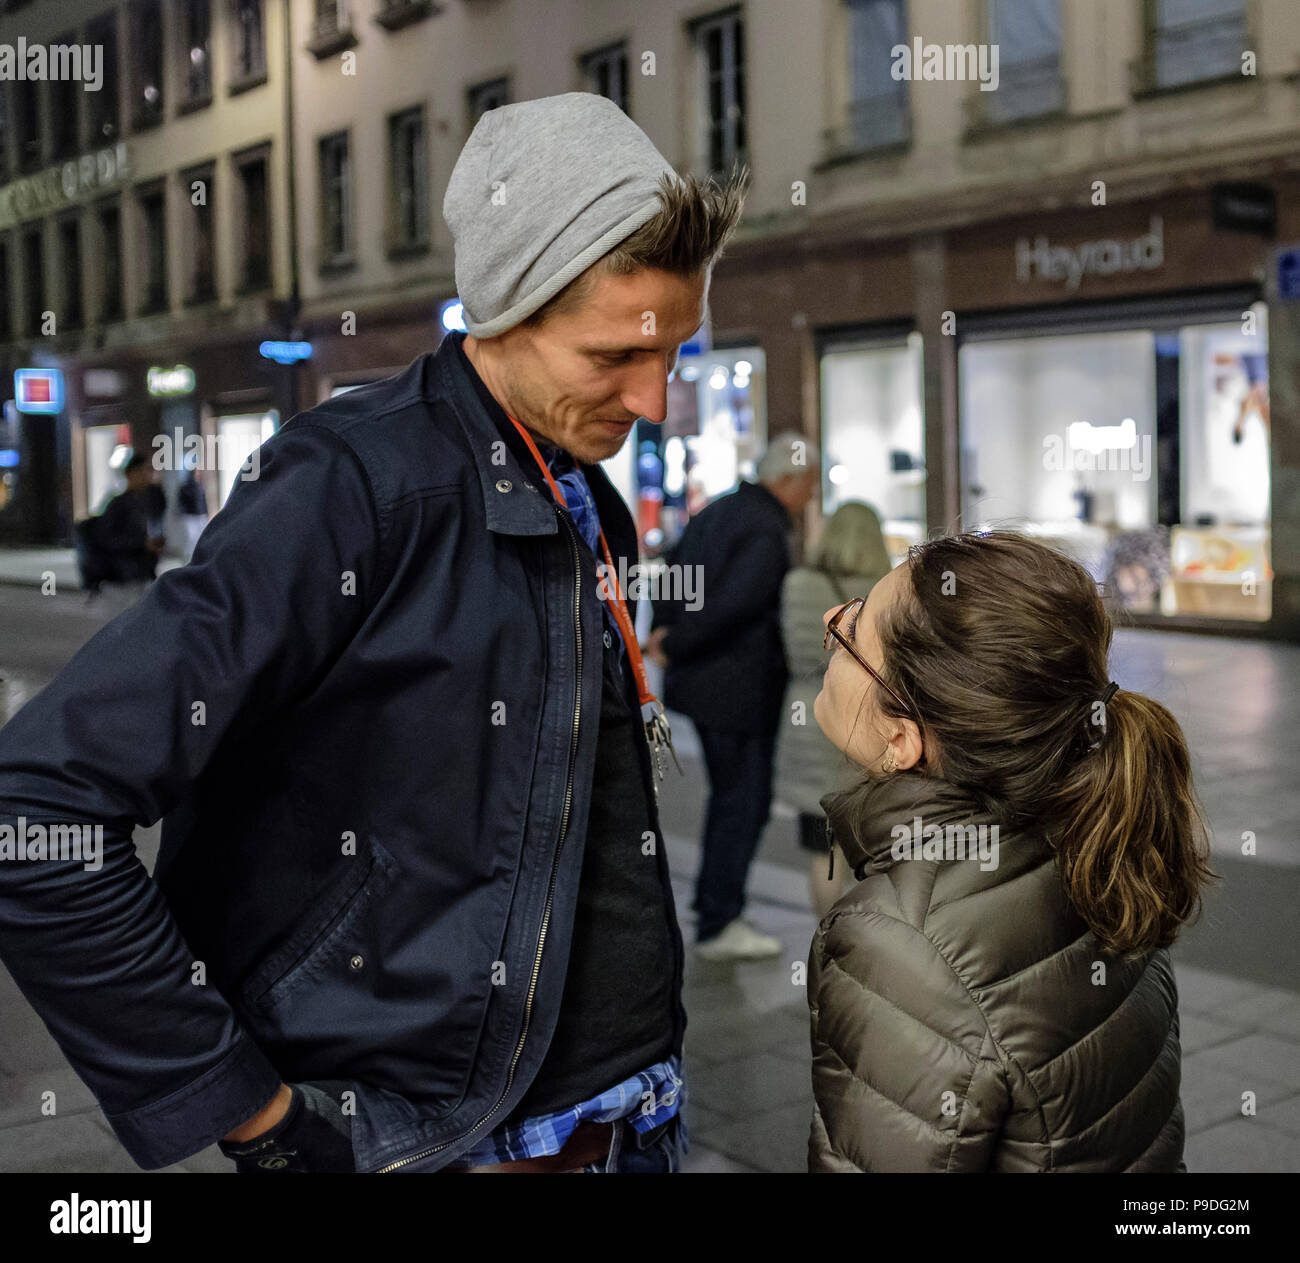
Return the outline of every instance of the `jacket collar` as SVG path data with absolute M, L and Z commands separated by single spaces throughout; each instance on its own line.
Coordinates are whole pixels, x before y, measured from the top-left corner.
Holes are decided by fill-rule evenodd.
M 433 357 L 435 397 L 445 399 L 451 406 L 466 435 L 475 466 L 488 530 L 513 535 L 554 535 L 559 529 L 553 502 L 540 471 L 520 440 L 503 409 L 493 400 L 493 409 L 489 409 L 459 348 L 466 334 L 454 331 L 446 334 Z
M 532 456 L 523 445 L 502 406 L 489 394 L 460 349 L 466 334 L 455 330 L 445 335 L 434 356 L 433 369 L 436 393 L 450 403 L 467 437 L 476 468 L 488 529 L 499 533 L 519 535 L 555 534 L 559 529 L 552 496 Z M 625 539 L 618 511 L 629 512 L 601 465 L 579 463 L 596 503 L 598 514 L 613 554 L 636 558 L 635 537 Z M 502 481 L 511 484 L 508 492 L 497 489 Z
M 886 871 L 898 862 L 891 853 L 897 826 L 903 826 L 920 843 L 925 826 L 954 823 L 994 825 L 1000 821 L 974 794 L 941 779 L 913 770 L 878 779 L 869 778 L 850 789 L 825 795 L 819 802 L 827 815 L 830 831 L 855 873 Z
M 737 492 L 764 504 L 778 514 L 783 522 L 788 527 L 793 527 L 794 519 L 783 503 L 765 486 L 761 483 L 741 480 L 737 488 Z

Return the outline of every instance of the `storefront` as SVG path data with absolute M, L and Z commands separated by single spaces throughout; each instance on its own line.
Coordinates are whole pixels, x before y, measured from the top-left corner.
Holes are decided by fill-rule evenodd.
M 822 512 L 828 518 L 845 501 L 869 504 L 879 516 L 887 550 L 895 565 L 901 560 L 910 546 L 924 537 L 926 514 L 922 335 L 908 327 L 885 327 L 860 331 L 824 330 L 818 336 L 823 474 Z
M 1077 558 L 1105 588 L 1109 602 L 1138 622 L 1267 622 L 1272 610 L 1268 311 L 1259 279 L 1264 250 L 1260 237 L 1212 224 L 1207 191 L 1162 202 L 956 234 L 949 251 L 950 303 L 955 310 L 962 522 L 970 529 L 1008 528 L 1030 532 Z

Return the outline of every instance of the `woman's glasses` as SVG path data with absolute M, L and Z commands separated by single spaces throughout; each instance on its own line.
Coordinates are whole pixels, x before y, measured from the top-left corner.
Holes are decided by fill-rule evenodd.
M 894 698 L 907 714 L 911 716 L 912 710 L 884 680 L 877 671 L 866 662 L 849 641 L 838 629 L 841 621 L 847 612 L 855 607 L 865 605 L 866 597 L 859 597 L 850 601 L 840 608 L 829 620 L 824 640 L 824 650 L 830 651 L 832 636 L 836 639 L 869 674 Z

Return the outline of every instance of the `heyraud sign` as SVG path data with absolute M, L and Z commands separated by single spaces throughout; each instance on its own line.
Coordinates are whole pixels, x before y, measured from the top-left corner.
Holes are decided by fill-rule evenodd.
M 1021 282 L 1040 281 L 1063 282 L 1068 290 L 1078 290 L 1084 275 L 1110 276 L 1115 274 L 1159 269 L 1163 263 L 1163 217 L 1152 215 L 1148 232 L 1131 240 L 1099 239 L 1072 246 L 1052 245 L 1046 236 L 1037 235 L 1032 242 L 1027 238 L 1018 238 L 1015 247 L 1016 280 Z

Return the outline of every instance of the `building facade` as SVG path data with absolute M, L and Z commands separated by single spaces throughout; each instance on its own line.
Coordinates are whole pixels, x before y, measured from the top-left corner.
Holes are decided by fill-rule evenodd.
M 0 189 L 1 264 L 13 280 L 5 354 L 14 368 L 67 356 L 71 511 L 91 502 L 87 432 L 125 418 L 137 440 L 166 430 L 174 413 L 206 435 L 233 435 L 224 472 L 207 475 L 218 503 L 229 485 L 231 458 L 292 410 L 401 368 L 456 324 L 452 244 L 440 206 L 453 163 L 479 114 L 500 104 L 577 89 L 611 95 L 680 171 L 721 175 L 743 162 L 752 173 L 744 223 L 713 275 L 710 322 L 684 351 L 663 427 L 644 424 L 609 469 L 636 511 L 648 553 L 668 545 L 694 508 L 750 471 L 768 434 L 793 428 L 819 440 L 825 457 L 823 496 L 803 525 L 808 535 L 846 498 L 878 508 L 894 555 L 933 531 L 1006 524 L 1035 532 L 1083 560 L 1136 622 L 1300 636 L 1300 250 L 1300 19 L 1291 0 L 762 0 L 641 6 L 592 0 L 225 0 L 89 5 L 26 3 L 0 20 L 0 41 L 57 37 L 111 17 L 122 49 L 119 140 L 82 101 L 78 160 L 115 145 L 122 172 L 43 209 L 17 192 L 68 152 L 54 88 L 30 107 L 31 88 L 7 82 L 6 186 Z M 38 224 L 46 285 L 57 296 L 72 218 L 92 243 L 120 200 L 122 312 L 115 319 L 98 305 L 111 258 L 96 244 L 85 272 L 84 331 L 34 338 L 30 243 Z M 218 202 L 208 239 L 196 228 L 188 191 L 208 172 Z M 278 365 L 257 351 L 265 338 L 311 347 L 301 365 Z M 250 290 L 249 225 L 265 223 L 267 248 Z M 251 30 L 262 31 L 263 80 L 248 68 Z M 195 386 L 189 396 L 148 396 L 148 368 L 163 387 Z M 35 167 L 28 121 L 49 116 Z M 189 82 L 210 59 L 211 103 Z M 125 374 L 121 399 L 89 395 L 114 383 L 104 372 Z M 161 105 L 147 95 L 157 65 Z M 25 436 L 47 418 L 20 417 Z

